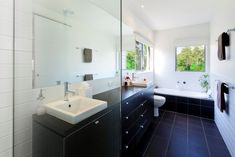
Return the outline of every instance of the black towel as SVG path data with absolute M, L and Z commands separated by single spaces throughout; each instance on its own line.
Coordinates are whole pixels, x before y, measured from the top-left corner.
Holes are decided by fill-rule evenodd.
M 94 80 L 93 79 L 93 74 L 85 74 L 84 77 L 84 81 Z
M 228 46 L 229 46 L 229 35 L 226 33 L 224 32 L 219 36 L 218 41 L 218 58 L 221 62 L 221 60 L 225 60 L 226 58 L 226 51 L 225 47 Z
M 228 85 L 225 83 L 218 81 L 217 86 L 217 105 L 221 112 L 224 112 L 222 111 L 226 110 L 226 105 L 225 94 L 228 94 L 229 92 Z

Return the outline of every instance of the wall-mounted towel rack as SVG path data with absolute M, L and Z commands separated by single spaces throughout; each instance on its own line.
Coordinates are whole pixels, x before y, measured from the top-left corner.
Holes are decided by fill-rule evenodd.
M 84 77 L 85 75 L 86 74 L 82 75 L 76 75 L 76 77 Z M 99 75 L 96 73 L 94 74 L 92 75 L 94 76 Z
M 235 89 L 235 86 L 232 85 L 227 83 L 227 87 L 230 89 Z M 219 80 L 215 80 L 215 82 L 221 81 Z
M 234 31 L 235 31 L 235 28 L 231 28 L 233 29 L 229 29 L 228 28 L 227 33 Z
M 76 47 L 77 50 L 81 50 L 81 51 L 84 49 L 83 47 Z M 95 52 L 100 52 L 97 49 L 93 49 Z M 92 48 L 91 48 L 92 49 Z

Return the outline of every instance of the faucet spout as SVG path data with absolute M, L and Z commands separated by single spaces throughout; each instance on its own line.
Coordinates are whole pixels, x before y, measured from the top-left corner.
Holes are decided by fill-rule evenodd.
M 64 101 L 69 101 L 69 94 L 75 95 L 76 93 L 74 91 L 70 91 L 69 88 L 69 84 L 71 83 L 67 82 L 64 82 Z

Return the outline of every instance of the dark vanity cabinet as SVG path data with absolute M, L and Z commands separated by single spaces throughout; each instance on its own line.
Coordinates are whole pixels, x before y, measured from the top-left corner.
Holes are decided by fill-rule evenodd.
M 128 157 L 132 156 L 133 151 L 140 141 L 153 119 L 154 111 L 154 105 L 153 94 L 154 96 L 153 88 L 149 87 L 141 90 L 135 94 L 122 101 L 122 156 L 124 157 Z
M 112 111 L 110 111 L 94 121 L 93 121 L 82 128 L 78 130 L 69 136 L 65 139 L 65 151 L 66 149 L 65 156 L 68 157 L 95 157 L 93 156 L 102 157 L 112 157 L 113 155 L 113 145 L 112 147 L 113 142 L 112 141 L 114 140 L 113 133 L 107 128 L 112 125 L 113 121 Z
M 119 132 L 114 124 L 115 118 L 120 110 L 117 108 L 112 110 L 108 110 L 101 114 L 100 114 L 94 119 L 88 122 L 84 122 L 84 123 L 74 128 L 71 125 L 61 121 L 49 115 L 44 115 L 44 117 L 40 117 L 35 115 L 33 123 L 33 157 L 119 157 L 119 143 L 114 143 L 118 140 L 117 136 Z M 50 128 L 52 123 L 57 123 L 56 125 L 54 124 L 54 130 Z M 63 131 L 56 130 L 63 128 Z

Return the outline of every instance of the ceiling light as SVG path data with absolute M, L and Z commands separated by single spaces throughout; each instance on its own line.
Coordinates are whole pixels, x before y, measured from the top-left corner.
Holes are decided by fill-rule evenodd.
M 141 8 L 144 8 L 145 7 L 144 4 L 141 4 Z

